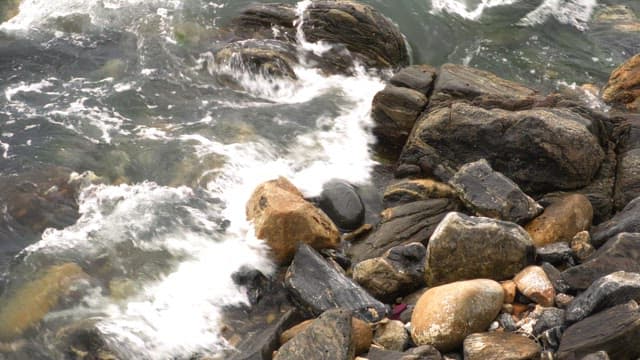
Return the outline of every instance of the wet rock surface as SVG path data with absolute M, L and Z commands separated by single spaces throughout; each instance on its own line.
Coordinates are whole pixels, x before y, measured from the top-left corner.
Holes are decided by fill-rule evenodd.
M 542 349 L 536 342 L 524 336 L 511 333 L 502 333 L 495 332 L 491 333 L 483 333 L 473 334 L 467 337 L 464 341 L 463 347 L 465 360 L 489 360 L 493 359 L 498 360 L 504 359 L 521 360 L 538 359 Z
M 417 201 L 442 198 L 455 199 L 458 195 L 450 185 L 429 179 L 403 179 L 389 185 L 384 192 L 383 199 L 385 208 L 393 207 Z
M 606 243 L 610 239 L 616 235 L 624 232 L 631 233 L 640 232 L 640 197 L 630 202 L 619 212 L 610 219 L 594 228 L 592 234 L 591 239 L 594 246 L 599 247 Z
M 543 269 L 538 266 L 529 266 L 522 270 L 514 277 L 514 281 L 516 284 L 519 291 L 528 298 L 543 306 L 553 306 L 556 293 L 552 283 Z
M 587 198 L 581 194 L 570 194 L 558 198 L 546 208 L 543 213 L 525 226 L 525 228 L 530 235 L 536 247 L 539 247 L 562 241 L 569 243 L 578 232 L 587 230 L 590 228 L 593 217 L 593 209 L 591 204 Z
M 229 360 L 265 360 L 272 359 L 272 355 L 273 351 L 277 350 L 280 345 L 280 336 L 286 329 L 300 320 L 301 316 L 297 311 L 292 309 L 286 312 L 274 323 L 259 331 L 246 334 L 243 339 L 236 347 L 236 351 L 230 355 Z
M 640 95 L 638 88 L 640 84 L 640 55 L 636 55 L 631 58 L 612 72 L 611 76 L 606 86 L 603 90 L 603 99 L 608 103 L 615 105 L 621 106 L 631 111 L 636 111 L 640 110 L 640 102 L 638 98 Z
M 361 226 L 365 217 L 365 210 L 364 205 L 355 187 L 347 182 L 339 180 L 333 180 L 323 185 L 323 189 L 317 201 L 319 208 L 323 210 L 342 232 L 347 232 L 355 230 Z

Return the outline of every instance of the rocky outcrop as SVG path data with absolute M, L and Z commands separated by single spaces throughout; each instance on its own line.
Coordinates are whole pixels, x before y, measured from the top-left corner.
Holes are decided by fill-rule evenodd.
M 355 230 L 361 226 L 364 220 L 365 214 L 365 210 L 364 205 L 355 187 L 347 182 L 339 180 L 333 180 L 323 185 L 323 189 L 316 201 L 321 210 L 323 210 L 342 232 L 347 232 Z
M 489 333 L 479 333 L 470 335 L 463 342 L 464 360 L 501 360 L 505 359 L 514 360 L 530 360 L 539 359 L 541 348 L 536 342 L 524 336 L 512 333 L 506 333 L 493 332 Z
M 591 239 L 594 246 L 599 247 L 616 235 L 624 232 L 633 233 L 640 232 L 640 196 L 627 204 L 624 209 L 615 215 L 614 217 L 607 221 L 598 225 L 593 230 Z
M 587 198 L 581 194 L 571 194 L 557 198 L 551 205 L 546 207 L 543 213 L 525 226 L 525 230 L 529 233 L 536 247 L 539 247 L 562 241 L 569 243 L 578 232 L 584 231 L 590 228 L 593 217 L 593 209 L 591 204 Z
M 488 278 L 496 280 L 504 280 L 512 277 L 527 265 L 533 262 L 534 252 L 530 237 L 521 227 L 516 224 L 487 218 L 473 217 L 453 212 L 447 215 L 437 227 L 427 246 L 427 254 L 425 270 L 425 276 L 428 287 L 460 280 L 479 278 Z
M 434 199 L 430 200 L 418 201 L 383 210 L 381 214 L 381 219 L 379 223 L 367 237 L 354 243 L 347 249 L 347 253 L 351 256 L 354 263 L 380 256 L 393 247 L 416 242 L 426 244 L 436 227 L 448 212 L 457 210 L 458 206 L 456 202 L 450 199 Z
M 486 160 L 482 159 L 462 166 L 449 182 L 458 192 L 464 203 L 478 215 L 522 224 L 542 212 L 543 208 L 527 195 L 512 181 L 499 172 L 494 171 Z
M 499 283 L 491 280 L 479 279 L 453 283 L 431 288 L 422 295 L 417 304 L 411 319 L 412 329 L 411 334 L 414 341 L 417 345 L 431 345 L 435 347 L 441 352 L 447 352 L 458 348 L 466 337 L 473 333 L 485 331 L 498 314 L 502 306 L 503 300 L 503 290 Z
M 633 57 L 612 72 L 608 82 L 603 91 L 602 97 L 607 103 L 620 106 L 632 111 L 636 111 L 640 110 L 640 101 L 638 98 L 640 95 L 640 54 Z
M 339 232 L 331 220 L 321 211 L 305 200 L 299 190 L 285 178 L 268 181 L 258 186 L 247 203 L 247 219 L 254 223 L 256 237 L 265 240 L 270 247 L 274 258 L 279 264 L 287 263 L 294 255 L 299 242 L 303 242 L 310 245 L 316 249 L 335 248 L 340 243 Z
M 353 315 L 366 321 L 373 322 L 383 319 L 388 311 L 385 305 L 372 297 L 362 288 L 346 276 L 336 265 L 332 265 L 324 259 L 312 248 L 305 244 L 300 244 L 295 256 L 285 275 L 285 284 L 295 301 L 312 314 L 316 315 L 330 309 L 337 308 L 353 311 Z

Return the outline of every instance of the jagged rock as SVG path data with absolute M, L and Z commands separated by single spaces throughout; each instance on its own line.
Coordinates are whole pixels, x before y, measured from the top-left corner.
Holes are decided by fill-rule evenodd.
M 429 95 L 433 87 L 437 72 L 436 68 L 423 64 L 418 65 L 413 65 L 403 68 L 392 77 L 389 82 L 394 86 L 403 87 L 415 90 L 427 96 Z
M 228 76 L 224 79 L 233 85 L 235 73 L 249 73 L 263 76 L 267 78 L 276 77 L 293 79 L 297 79 L 297 75 L 293 69 L 297 63 L 297 55 L 295 47 L 289 43 L 277 40 L 249 40 L 230 43 L 220 49 L 214 54 L 215 68 L 211 68 L 212 72 Z
M 477 332 L 485 331 L 498 314 L 502 306 L 504 294 L 501 285 L 495 281 L 484 279 L 478 279 L 458 282 L 431 288 L 422 295 L 417 304 L 411 319 L 412 329 L 411 334 L 414 341 L 417 345 L 432 345 L 442 352 L 447 352 L 459 347 L 468 335 Z
M 568 307 L 566 317 L 567 321 L 572 323 L 582 320 L 593 313 L 609 307 L 625 303 L 631 300 L 640 300 L 640 274 L 636 273 L 630 273 L 622 271 L 618 271 L 603 277 L 597 280 L 586 290 L 577 296 Z
M 333 308 L 342 308 L 353 311 L 355 316 L 369 322 L 380 320 L 385 317 L 387 310 L 384 304 L 373 298 L 362 288 L 351 280 L 340 270 L 328 263 L 312 247 L 301 243 L 293 260 L 287 271 L 285 278 L 285 285 L 289 290 L 294 299 L 304 307 L 314 314 L 318 314 Z
M 479 333 L 470 335 L 465 339 L 463 344 L 465 360 L 502 360 L 506 359 L 515 360 L 536 360 L 540 357 L 541 348 L 536 342 L 524 336 L 510 333 L 489 332 L 491 333 Z
M 494 171 L 484 158 L 475 162 L 463 165 L 449 182 L 458 192 L 464 203 L 478 215 L 522 224 L 532 219 L 542 212 L 543 208 L 527 195 L 512 181 L 499 172 Z
M 454 199 L 457 198 L 457 193 L 450 185 L 429 179 L 403 179 L 390 185 L 385 189 L 383 197 L 385 208 L 393 207 L 412 202 L 431 199 L 444 198 Z
M 621 233 L 612 238 L 585 262 L 577 266 L 565 270 L 562 274 L 562 278 L 572 289 L 583 290 L 587 288 L 596 280 L 602 277 L 617 271 L 623 271 L 640 273 L 640 234 L 634 233 Z
M 369 348 L 373 339 L 373 332 L 371 325 L 353 316 L 352 321 L 352 339 L 354 350 L 356 355 L 366 352 Z M 313 323 L 315 319 L 309 319 L 290 328 L 280 334 L 280 345 L 284 345 L 284 344 L 309 327 Z
M 514 277 L 514 281 L 516 284 L 519 291 L 528 298 L 545 307 L 553 306 L 556 292 L 553 285 L 543 269 L 538 266 L 529 266 L 521 271 Z
M 365 238 L 352 244 L 347 250 L 347 254 L 351 256 L 354 263 L 381 256 L 392 247 L 417 242 L 426 244 L 436 227 L 448 212 L 457 210 L 458 206 L 456 202 L 450 199 L 434 199 L 414 202 L 384 210 L 381 214 L 381 221 L 371 233 Z
M 399 153 L 413 127 L 416 120 L 426 106 L 428 101 L 427 97 L 422 92 L 408 88 L 388 85 L 374 96 L 372 104 L 372 114 L 375 124 L 373 131 L 378 140 L 378 146 L 383 147 L 386 151 L 390 151 L 394 153 Z
M 229 360 L 272 360 L 272 354 L 280 345 L 280 337 L 284 330 L 299 321 L 301 315 L 295 310 L 291 309 L 284 313 L 280 317 L 276 322 L 257 332 L 247 334 L 243 334 L 243 339 L 236 347 L 236 352 L 232 354 Z
M 364 205 L 357 191 L 354 186 L 344 181 L 337 180 L 333 180 L 323 185 L 323 189 L 317 201 L 319 206 L 333 221 L 342 232 L 349 232 L 355 230 L 361 226 L 364 220 L 365 210 Z
M 591 225 L 593 217 L 593 209 L 591 204 L 587 198 L 581 194 L 570 194 L 559 198 L 546 208 L 543 213 L 525 226 L 525 228 L 529 233 L 536 247 L 539 247 L 558 242 L 565 242 L 569 243 L 576 234 L 581 231 L 588 230 Z
M 593 229 L 591 239 L 594 246 L 599 247 L 616 235 L 625 232 L 631 233 L 640 232 L 640 197 L 633 200 L 626 205 L 623 210 L 618 213 L 612 218 L 605 222 L 600 224 Z
M 397 320 L 387 320 L 389 321 L 384 321 L 377 325 L 374 335 L 373 342 L 387 350 L 398 351 L 404 351 L 408 345 L 410 340 L 410 337 L 402 322 Z
M 273 360 L 306 360 L 310 359 L 329 360 L 351 360 L 355 357 L 352 339 L 352 326 L 351 321 L 352 317 L 351 312 L 343 309 L 333 309 L 325 312 L 303 331 L 279 348 Z
M 640 110 L 640 101 L 638 98 L 640 95 L 638 88 L 640 85 L 640 54 L 637 54 L 628 60 L 613 71 L 606 86 L 603 90 L 603 98 L 607 103 L 624 107 L 628 110 L 632 111 L 636 111 Z
M 589 129 L 592 125 L 592 121 L 567 109 L 538 108 L 513 112 L 499 109 L 489 110 L 463 103 L 453 103 L 450 107 L 436 108 L 419 118 L 398 161 L 402 165 L 419 165 L 424 176 L 433 175 L 445 181 L 449 180 L 460 166 L 484 158 L 490 163 L 492 167 L 514 181 L 526 192 L 541 192 L 553 189 L 575 189 L 589 184 L 599 169 L 605 154 L 597 138 Z
M 425 271 L 426 282 L 430 286 L 438 285 L 460 280 L 479 278 L 488 278 L 496 280 L 504 280 L 510 278 L 533 261 L 534 254 L 530 236 L 517 224 L 487 218 L 473 217 L 458 213 L 452 212 L 445 217 L 435 230 L 428 244 Z
M 353 279 L 375 297 L 385 302 L 390 303 L 396 298 L 400 296 L 406 295 L 412 291 L 424 285 L 424 269 L 426 250 L 422 244 L 418 243 L 410 243 L 412 244 L 398 246 L 391 249 L 385 253 L 383 257 L 375 258 L 362 261 L 354 266 L 352 275 Z
M 538 260 L 542 262 L 546 262 L 550 263 L 554 265 L 559 265 L 566 264 L 573 265 L 573 255 L 574 253 L 572 249 L 567 243 L 563 242 L 559 242 L 557 243 L 553 243 L 542 247 L 536 248 L 536 256 Z M 587 234 L 589 233 L 585 231 Z
M 550 329 L 558 327 L 564 327 L 565 323 L 565 310 L 554 307 L 549 307 L 545 308 L 541 308 L 540 313 L 537 318 L 535 324 L 533 328 L 533 334 L 537 336 Z
M 572 252 L 575 256 L 575 258 L 582 262 L 586 261 L 596 250 L 591 244 L 590 235 L 588 231 L 583 231 L 576 234 L 570 243 Z
M 640 114 L 626 114 L 623 120 L 616 129 L 618 141 L 618 145 L 616 149 L 618 153 L 617 171 L 615 175 L 615 185 L 614 204 L 616 210 L 621 210 L 631 201 L 640 195 L 640 157 Z
M 277 262 L 282 264 L 288 262 L 294 254 L 299 242 L 303 242 L 309 244 L 316 249 L 329 248 L 336 248 L 340 241 L 339 232 L 331 220 L 321 211 L 305 200 L 299 190 L 286 179 L 282 177 L 276 180 L 268 181 L 258 186 L 247 203 L 247 219 L 254 223 L 256 237 L 265 240 L 270 247 L 274 258 Z
M 580 358 L 597 351 L 606 351 L 612 359 L 631 359 L 640 356 L 640 344 L 637 340 L 640 335 L 640 309 L 635 301 L 610 308 L 572 325 L 563 334 L 557 355 L 560 360 Z

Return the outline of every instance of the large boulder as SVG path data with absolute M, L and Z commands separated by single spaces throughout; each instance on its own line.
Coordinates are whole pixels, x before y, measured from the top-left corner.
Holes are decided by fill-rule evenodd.
M 530 234 L 535 246 L 540 247 L 559 242 L 564 242 L 569 243 L 578 232 L 589 230 L 593 217 L 593 209 L 591 204 L 587 197 L 581 194 L 570 194 L 559 198 L 546 207 L 543 213 L 525 226 L 525 230 Z
M 603 99 L 610 104 L 621 106 L 631 111 L 636 111 L 640 110 L 640 82 L 640 54 L 634 56 L 614 70 L 611 75 L 607 84 L 603 90 Z
M 488 278 L 496 280 L 502 280 L 509 279 L 533 261 L 534 255 L 534 248 L 528 234 L 517 224 L 493 219 L 468 216 L 460 213 L 452 212 L 445 217 L 435 230 L 428 244 L 425 271 L 425 276 L 428 287 L 460 280 L 479 278 Z
M 470 335 L 463 342 L 464 360 L 536 360 L 540 358 L 541 347 L 536 342 L 529 338 L 518 334 L 502 332 L 491 332 L 487 333 L 478 333 Z
M 270 247 L 274 258 L 278 263 L 287 263 L 293 256 L 299 243 L 303 242 L 310 245 L 316 249 L 331 248 L 337 247 L 340 241 L 340 235 L 335 225 L 324 213 L 305 200 L 299 190 L 286 179 L 282 177 L 276 180 L 268 181 L 258 186 L 247 203 L 247 219 L 254 223 L 256 236 L 260 239 L 264 239 Z
M 300 244 L 295 256 L 285 275 L 285 284 L 294 299 L 303 308 L 316 315 L 333 308 L 341 308 L 353 311 L 353 315 L 366 321 L 372 322 L 380 320 L 385 317 L 387 310 L 386 306 L 367 293 L 364 289 L 348 278 L 338 266 L 330 263 L 323 258 L 312 248 L 305 244 Z
M 384 210 L 381 215 L 381 219 L 379 223 L 369 236 L 352 244 L 346 251 L 355 263 L 368 259 L 381 256 L 392 247 L 417 242 L 424 244 L 428 242 L 434 230 L 447 213 L 458 209 L 458 204 L 454 200 L 442 198 L 413 202 Z
M 435 68 L 431 66 L 423 64 L 418 65 L 412 65 L 404 68 L 395 74 L 389 81 L 391 85 L 412 89 L 417 91 L 424 95 L 429 96 L 433 88 L 437 72 Z
M 501 173 L 494 171 L 485 159 L 483 159 L 462 166 L 449 182 L 458 192 L 464 203 L 478 215 L 517 223 L 521 224 L 533 218 L 542 212 L 543 208 L 527 195 L 512 181 Z
M 626 205 L 623 210 L 618 213 L 611 219 L 596 226 L 593 230 L 591 238 L 592 244 L 597 247 L 601 246 L 611 238 L 618 234 L 625 232 L 632 233 L 640 232 L 640 197 L 637 197 Z
M 589 184 L 599 169 L 605 154 L 597 138 L 589 129 L 593 121 L 566 109 L 538 108 L 513 112 L 499 109 L 488 110 L 464 103 L 453 103 L 450 107 L 436 108 L 418 120 L 400 157 L 401 166 L 418 166 L 423 175 L 433 175 L 443 180 L 449 180 L 461 165 L 485 158 L 493 168 L 516 182 L 524 191 L 537 193 L 555 189 L 575 189 Z
M 233 28 L 238 36 L 245 39 L 252 38 L 266 38 L 270 39 L 275 37 L 278 40 L 284 40 L 295 41 L 295 27 L 294 23 L 298 16 L 295 7 L 289 4 L 277 3 L 254 3 L 244 8 L 239 15 L 232 20 Z
M 495 281 L 483 279 L 463 281 L 431 288 L 420 297 L 411 318 L 412 329 L 411 334 L 414 341 L 417 345 L 431 345 L 435 347 L 441 352 L 447 352 L 458 348 L 466 337 L 473 333 L 485 331 L 498 314 L 502 306 L 504 296 L 502 287 Z

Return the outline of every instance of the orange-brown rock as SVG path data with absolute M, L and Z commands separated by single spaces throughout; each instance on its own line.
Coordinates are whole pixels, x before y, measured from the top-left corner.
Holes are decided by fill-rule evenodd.
M 504 303 L 509 304 L 513 304 L 515 300 L 517 289 L 516 283 L 512 280 L 501 281 L 500 283 L 504 291 Z
M 607 103 L 617 105 L 624 106 L 627 110 L 634 111 L 640 110 L 640 54 L 637 54 L 613 71 L 606 86 L 603 91 L 603 98 Z
M 281 264 L 289 262 L 295 253 L 298 243 L 303 242 L 317 249 L 334 248 L 339 244 L 340 238 L 337 228 L 323 212 L 304 199 L 300 191 L 286 179 L 282 177 L 275 180 L 268 181 L 258 186 L 249 200 L 246 207 L 247 219 L 254 223 L 256 236 L 265 241 L 270 246 L 274 260 Z
M 525 226 L 525 230 L 529 233 L 535 246 L 540 247 L 550 244 L 563 241 L 569 243 L 577 233 L 589 229 L 593 218 L 593 208 L 587 197 L 581 194 L 570 194 L 558 198 L 550 205 L 546 207 L 543 213 Z
M 519 291 L 528 298 L 543 306 L 548 307 L 553 306 L 556 293 L 552 283 L 551 282 L 543 269 L 538 266 L 529 266 L 524 269 L 514 277 L 514 281 Z
M 372 342 L 373 336 L 373 331 L 370 325 L 364 321 L 354 317 L 352 319 L 352 340 L 355 351 L 355 354 L 360 354 L 366 352 L 369 348 Z M 315 319 L 309 319 L 290 328 L 283 332 L 280 337 L 280 345 L 284 344 L 311 325 Z

